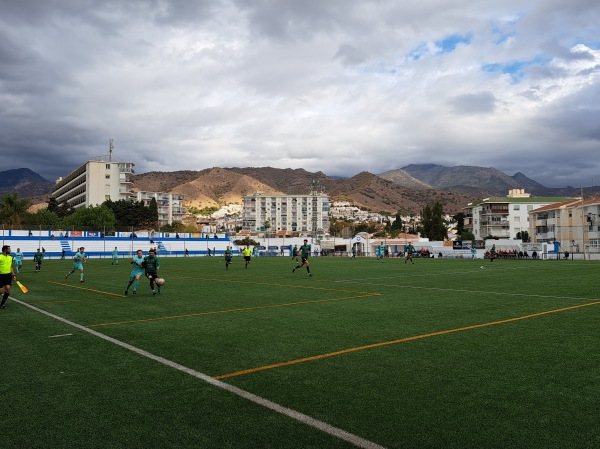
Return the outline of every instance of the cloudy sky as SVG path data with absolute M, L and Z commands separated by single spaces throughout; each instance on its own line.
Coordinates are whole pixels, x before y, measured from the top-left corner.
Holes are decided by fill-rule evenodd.
M 406 2 L 395 0 L 0 0 L 0 151 L 5 169 L 28 167 L 50 180 L 68 173 L 89 159 L 108 154 L 109 138 L 114 138 L 114 160 L 134 161 L 137 173 L 218 167 L 259 167 L 298 168 L 349 177 L 365 170 L 376 174 L 410 164 L 471 165 L 498 168 L 511 176 L 518 171 L 547 186 L 587 186 L 600 184 L 600 4 L 599 0 L 425 0 Z

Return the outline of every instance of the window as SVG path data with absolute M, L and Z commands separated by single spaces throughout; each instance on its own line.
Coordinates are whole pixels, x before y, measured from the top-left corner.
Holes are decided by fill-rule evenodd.
M 533 205 L 527 205 L 527 211 L 529 211 L 533 210 Z
M 109 170 L 111 169 L 111 165 L 110 164 L 106 164 L 105 167 L 108 171 Z
M 514 217 L 514 222 L 520 222 L 520 218 L 521 217 L 518 216 Z
M 513 205 L 513 210 L 515 211 L 519 211 L 520 209 L 520 205 Z
M 105 179 L 110 179 L 110 174 L 106 174 L 105 177 Z

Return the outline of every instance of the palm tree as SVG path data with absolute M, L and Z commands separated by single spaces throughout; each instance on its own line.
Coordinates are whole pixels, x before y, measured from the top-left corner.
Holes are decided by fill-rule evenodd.
M 24 220 L 24 216 L 31 205 L 30 199 L 20 199 L 17 193 L 12 193 L 4 196 L 0 205 L 0 220 L 8 227 L 15 229 L 20 228 Z

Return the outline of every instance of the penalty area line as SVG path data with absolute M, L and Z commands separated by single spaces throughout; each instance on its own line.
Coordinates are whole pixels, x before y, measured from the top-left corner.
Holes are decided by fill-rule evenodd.
M 32 305 L 11 297 L 13 301 L 35 311 L 120 347 L 176 370 L 180 371 L 230 393 L 295 420 L 360 448 L 369 449 L 385 449 L 384 447 L 346 431 L 274 402 L 262 397 L 216 379 L 210 376 L 139 348 L 111 337 L 59 316 L 38 308 Z

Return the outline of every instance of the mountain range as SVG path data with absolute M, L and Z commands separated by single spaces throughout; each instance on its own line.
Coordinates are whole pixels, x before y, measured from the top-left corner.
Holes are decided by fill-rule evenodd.
M 548 188 L 520 173 L 510 176 L 494 168 L 467 166 L 448 167 L 434 164 L 413 164 L 402 168 L 387 171 L 378 175 L 363 171 L 349 178 L 330 177 L 322 172 L 311 172 L 301 169 L 280 169 L 268 167 L 254 168 L 211 168 L 198 171 L 151 172 L 135 175 L 133 179 L 133 190 L 171 192 L 185 195 L 186 207 L 195 209 L 241 202 L 244 195 L 259 192 L 270 194 L 307 194 L 311 187 L 328 193 L 332 200 L 348 201 L 367 210 L 410 213 L 418 213 L 425 205 L 440 201 L 446 213 L 453 214 L 460 211 L 472 200 L 496 196 L 505 197 L 510 189 L 522 189 L 536 196 L 579 196 L 583 190 L 571 187 L 559 188 Z M 0 194 L 15 192 L 24 197 L 41 202 L 47 201 L 53 184 L 26 167 L 0 172 Z M 600 187 L 583 189 L 585 196 L 600 194 Z

